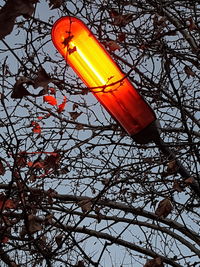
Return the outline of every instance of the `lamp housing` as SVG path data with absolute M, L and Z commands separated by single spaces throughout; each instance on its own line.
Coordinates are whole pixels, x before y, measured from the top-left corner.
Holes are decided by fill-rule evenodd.
M 148 131 L 149 128 L 152 133 L 152 126 L 154 129 L 156 118 L 155 113 L 135 88 L 126 75 L 122 71 L 107 51 L 90 30 L 81 20 L 75 17 L 67 16 L 61 18 L 54 23 L 52 30 L 52 40 L 56 48 L 66 61 L 98 100 L 110 114 L 123 128 L 123 129 L 139 143 L 148 143 L 150 138 Z M 139 134 L 142 133 L 143 137 Z

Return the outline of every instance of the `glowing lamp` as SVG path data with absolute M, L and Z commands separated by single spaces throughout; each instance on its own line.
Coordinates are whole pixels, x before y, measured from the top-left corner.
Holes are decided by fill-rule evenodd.
M 60 53 L 85 84 L 116 121 L 122 126 L 129 135 L 138 140 L 139 143 L 146 143 L 153 138 L 148 138 L 148 129 L 155 124 L 156 117 L 154 112 L 137 91 L 126 76 L 120 69 L 116 63 L 105 49 L 95 37 L 85 24 L 80 20 L 74 17 L 67 16 L 59 19 L 54 25 L 52 31 L 52 39 L 55 46 Z M 141 138 L 141 132 L 143 136 L 145 132 L 145 138 Z
M 56 48 L 85 84 L 111 115 L 126 131 L 137 143 L 147 143 L 150 141 L 154 141 L 161 150 L 170 160 L 174 160 L 177 166 L 177 170 L 185 180 L 190 177 L 190 173 L 184 168 L 173 153 L 167 147 L 160 137 L 155 114 L 150 107 L 140 95 L 123 72 L 120 69 L 113 59 L 88 28 L 82 21 L 74 17 L 67 16 L 59 19 L 54 25 L 52 31 L 52 39 Z M 200 187 L 197 182 L 195 185 L 191 185 L 192 190 L 199 195 Z

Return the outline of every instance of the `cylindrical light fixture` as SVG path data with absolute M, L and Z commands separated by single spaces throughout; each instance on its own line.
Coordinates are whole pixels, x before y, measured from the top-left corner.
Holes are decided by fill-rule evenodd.
M 154 112 L 134 87 L 124 73 L 120 69 L 116 63 L 109 54 L 83 22 L 75 17 L 67 16 L 59 19 L 54 25 L 52 31 L 52 39 L 55 46 L 60 53 L 85 84 L 89 88 L 95 96 L 111 115 L 126 131 L 132 137 L 140 135 L 141 132 L 144 133 L 145 129 L 154 124 L 156 117 Z M 147 138 L 143 138 L 142 144 L 148 142 Z
M 176 158 L 176 157 L 166 146 L 160 137 L 158 129 L 156 125 L 156 117 L 154 112 L 137 91 L 126 76 L 120 69 L 113 59 L 88 28 L 82 21 L 74 17 L 67 16 L 59 19 L 54 25 L 52 31 L 52 39 L 55 46 L 60 53 L 81 79 L 111 115 L 126 131 L 137 143 L 147 143 L 150 141 L 154 141 L 167 157 L 171 160 L 175 160 L 177 166 L 177 170 L 185 180 L 191 175 L 189 173 L 181 164 Z M 200 194 L 200 188 L 198 182 L 193 183 L 190 188 L 198 195 Z

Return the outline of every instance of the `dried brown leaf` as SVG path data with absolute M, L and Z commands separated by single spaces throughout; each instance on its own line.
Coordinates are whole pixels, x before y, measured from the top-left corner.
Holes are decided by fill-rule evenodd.
M 92 203 L 90 198 L 89 198 L 82 200 L 78 202 L 78 204 L 81 208 L 83 213 L 90 212 L 92 208 Z
M 128 24 L 134 20 L 134 15 L 131 13 L 123 14 L 119 14 L 116 10 L 112 9 L 110 12 L 110 16 L 112 17 L 113 21 L 113 25 L 119 26 L 122 27 L 126 26 Z
M 70 115 L 73 120 L 76 120 L 82 113 L 83 112 L 79 112 L 73 111 L 75 112 L 69 112 Z
M 50 1 L 49 5 L 51 9 L 53 9 L 60 8 L 63 2 L 63 0 L 50 0 Z
M 11 98 L 16 98 L 14 99 L 23 98 L 23 96 L 33 96 L 25 87 L 24 85 L 28 85 L 33 84 L 31 80 L 23 76 L 19 78 L 14 85 L 13 90 L 11 96 Z
M 169 174 L 173 174 L 177 172 L 178 168 L 176 161 L 177 160 L 173 160 L 169 162 L 168 161 L 167 172 Z
M 51 225 L 53 222 L 53 215 L 51 214 L 49 214 L 45 216 L 45 225 Z
M 20 237 L 24 238 L 26 236 L 27 232 L 25 227 L 24 225 L 21 229 L 20 234 L 19 232 Z
M 42 226 L 40 221 L 38 217 L 32 214 L 31 213 L 28 217 L 28 232 L 27 229 L 25 226 L 22 226 L 22 228 L 20 232 L 20 237 L 25 237 L 28 233 L 33 234 L 37 232 L 42 230 L 43 227 Z
M 110 182 L 111 181 L 107 178 L 106 178 L 101 181 L 103 185 L 108 186 Z
M 15 21 L 15 16 L 7 17 L 7 13 L 4 13 L 0 12 L 1 13 L 0 16 L 0 25 L 4 25 L 4 27 L 1 27 L 0 30 L 0 40 L 4 39 L 3 38 L 11 33 L 13 29 Z
M 8 209 L 15 209 L 16 207 L 16 202 L 14 202 L 14 200 L 9 199 L 7 200 L 6 200 L 5 204 L 5 208 Z
M 59 165 L 60 157 L 59 153 L 54 153 L 54 154 L 46 156 L 46 158 L 44 160 L 44 168 L 47 169 L 52 169 L 56 170 L 57 169 Z
M 4 194 L 1 194 L 0 197 L 0 210 L 9 209 L 15 209 L 16 207 L 16 203 L 13 201 L 15 200 L 9 199 L 8 200 Z
M 5 168 L 0 158 L 0 175 L 4 175 L 5 173 Z
M 167 18 L 163 16 L 162 18 L 161 16 L 161 18 L 157 20 L 157 25 L 159 26 L 163 25 L 161 26 L 166 26 L 166 24 Z
M 186 179 L 185 178 L 184 182 L 189 185 L 193 184 L 194 180 L 194 178 L 192 177 L 190 177 Z
M 164 267 L 163 260 L 162 261 L 161 257 L 156 257 L 156 258 L 149 260 L 148 260 L 144 266 L 145 267 Z
M 38 94 L 33 94 L 29 92 L 26 88 L 27 87 L 30 85 L 33 85 L 35 89 L 36 88 L 39 86 L 42 86 L 46 88 L 46 87 L 49 82 L 46 81 L 46 84 L 43 80 L 43 84 L 42 82 L 37 80 L 37 76 L 35 80 L 30 80 L 32 79 L 27 78 L 24 76 L 23 76 L 19 78 L 14 85 L 13 90 L 11 96 L 11 98 L 17 99 L 19 98 L 23 98 L 25 96 L 30 96 L 35 97 L 40 96 L 45 94 L 47 90 L 46 89 L 41 90 Z
M 15 0 L 13 3 L 13 0 L 7 0 L 6 4 L 4 5 L 0 11 L 0 25 L 3 25 L 3 27 L 0 27 L 0 40 L 12 32 L 15 23 L 15 19 L 19 16 L 24 15 L 22 16 L 27 17 L 31 16 L 35 9 L 34 4 L 39 1 L 37 0 Z
M 94 210 L 95 214 L 99 214 L 101 209 L 100 207 L 96 206 Z
M 153 18 L 153 24 L 156 28 L 158 21 L 159 18 L 157 14 L 155 14 Z
M 188 19 L 189 23 L 188 27 L 190 31 L 197 30 L 198 30 L 198 28 L 193 19 L 191 18 Z
M 118 34 L 117 40 L 120 42 L 124 42 L 126 38 L 126 33 L 122 32 Z
M 81 124 L 77 124 L 75 127 L 75 129 L 80 130 L 81 130 L 85 127 Z
M 44 90 L 48 91 L 48 87 L 47 87 L 48 85 L 51 81 L 52 80 L 47 73 L 44 68 L 41 67 L 38 72 L 36 76 L 33 80 L 34 86 L 34 88 L 43 87 L 44 89 Z
M 173 189 L 178 192 L 183 192 L 183 189 L 179 181 L 175 180 L 177 181 L 174 181 L 173 185 Z
M 189 66 L 185 66 L 184 69 L 185 73 L 186 73 L 188 78 L 190 78 L 190 76 L 194 77 L 195 75 L 195 74 Z
M 98 223 L 100 223 L 103 217 L 104 216 L 100 213 L 97 214 L 97 219 Z
M 25 151 L 21 151 L 23 152 L 18 153 L 18 155 L 16 159 L 16 163 L 18 168 L 22 168 L 26 166 L 27 164 L 27 155 Z
M 147 44 L 141 44 L 139 47 L 140 48 L 138 49 L 145 50 L 149 47 L 148 46 Z
M 112 40 L 105 43 L 105 44 L 108 48 L 110 51 L 114 51 L 119 50 L 122 48 L 114 41 Z
M 74 265 L 74 267 L 85 267 L 85 265 L 83 261 L 78 261 L 77 264 Z
M 55 237 L 55 241 L 58 246 L 61 244 L 62 244 L 63 236 L 61 233 L 60 235 L 59 235 Z
M 28 162 L 27 161 L 27 165 L 31 168 L 40 169 L 44 169 L 45 167 L 44 161 L 40 160 L 42 161 L 30 162 L 32 161 Z
M 166 218 L 171 212 L 173 209 L 172 203 L 171 203 L 170 199 L 166 198 L 164 200 L 160 201 L 156 210 L 155 213 L 158 217 L 162 217 Z
M 74 103 L 72 109 L 74 110 L 78 108 L 79 107 L 77 103 Z
M 40 222 L 39 222 L 37 217 L 31 214 L 31 215 L 28 216 L 28 229 L 31 234 L 33 234 L 37 232 L 42 230 L 42 226 Z

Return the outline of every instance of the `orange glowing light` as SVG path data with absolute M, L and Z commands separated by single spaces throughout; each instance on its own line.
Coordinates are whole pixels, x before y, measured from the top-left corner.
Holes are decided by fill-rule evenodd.
M 85 84 L 89 88 L 95 96 L 111 115 L 127 132 L 131 136 L 138 133 L 144 129 L 154 121 L 156 120 L 154 112 L 137 91 L 109 54 L 84 23 L 80 20 L 74 17 L 67 16 L 59 19 L 54 25 L 52 31 L 52 40 L 55 46 L 60 53 Z

